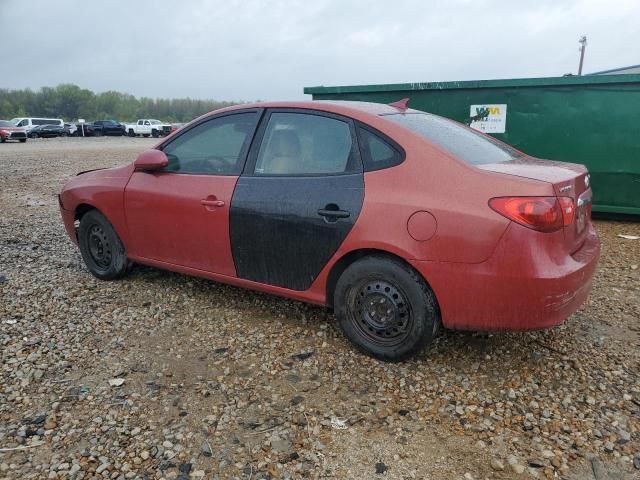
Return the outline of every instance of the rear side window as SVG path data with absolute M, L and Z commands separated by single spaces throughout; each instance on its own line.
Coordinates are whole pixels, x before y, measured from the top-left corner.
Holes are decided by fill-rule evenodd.
M 391 167 L 400 164 L 404 159 L 404 154 L 398 146 L 391 143 L 391 141 L 365 127 L 359 126 L 358 133 L 360 146 L 363 157 L 365 171 L 372 171 Z
M 405 114 L 392 114 L 384 115 L 385 118 L 403 126 L 442 148 L 467 163 L 475 165 L 506 162 L 522 156 L 522 153 L 497 140 L 465 127 L 447 119 L 426 113 L 407 113 Z
M 359 170 L 355 146 L 349 123 L 339 119 L 315 114 L 274 112 L 270 116 L 257 157 L 255 175 L 310 175 L 347 173 Z

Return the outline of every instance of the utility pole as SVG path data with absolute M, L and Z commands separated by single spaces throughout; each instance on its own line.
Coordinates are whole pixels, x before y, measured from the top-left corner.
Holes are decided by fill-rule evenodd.
M 578 75 L 582 75 L 582 71 L 584 58 L 585 51 L 587 43 L 587 39 L 584 35 L 579 39 L 579 43 L 581 44 L 580 50 L 579 48 L 580 54 L 580 59 L 579 66 Z

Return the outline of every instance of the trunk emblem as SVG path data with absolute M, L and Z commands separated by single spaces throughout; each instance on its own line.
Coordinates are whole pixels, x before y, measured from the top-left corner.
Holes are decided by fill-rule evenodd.
M 567 186 L 560 187 L 559 190 L 562 194 L 563 193 L 571 189 L 573 187 L 570 185 L 565 185 Z

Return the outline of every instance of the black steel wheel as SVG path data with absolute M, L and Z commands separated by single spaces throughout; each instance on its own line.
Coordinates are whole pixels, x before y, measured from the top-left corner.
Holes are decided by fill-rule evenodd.
M 78 237 L 81 254 L 85 264 L 91 273 L 98 278 L 104 280 L 109 280 L 117 278 L 123 275 L 127 272 L 129 264 L 122 242 L 106 217 L 96 210 L 91 210 L 82 216 L 78 232 Z
M 399 287 L 382 279 L 369 278 L 350 289 L 348 301 L 348 313 L 353 324 L 359 331 L 362 336 L 367 337 L 369 341 L 384 346 L 392 346 L 402 343 L 411 330 L 411 325 L 413 318 L 410 305 Z
M 397 258 L 376 255 L 363 258 L 350 265 L 342 274 L 337 282 L 334 297 L 334 310 L 340 326 L 348 339 L 352 341 L 359 349 L 376 358 L 388 361 L 397 361 L 405 359 L 417 353 L 430 343 L 435 336 L 440 324 L 440 314 L 434 294 L 421 276 L 410 267 Z

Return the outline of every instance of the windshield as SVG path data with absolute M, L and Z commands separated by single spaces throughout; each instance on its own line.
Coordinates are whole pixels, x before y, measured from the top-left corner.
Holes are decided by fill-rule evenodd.
M 0 120 L 0 127 L 13 127 L 16 125 L 12 123 L 10 123 L 12 122 Z
M 14 118 L 10 120 L 10 123 L 14 125 L 15 125 L 21 121 L 23 119 L 19 118 Z
M 454 155 L 467 163 L 478 165 L 483 164 L 506 162 L 522 156 L 522 153 L 499 141 L 444 118 L 426 113 L 403 113 L 382 115 L 387 119 L 392 121 L 410 130 Z

